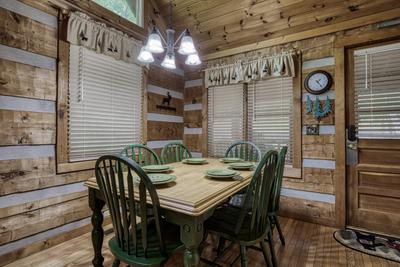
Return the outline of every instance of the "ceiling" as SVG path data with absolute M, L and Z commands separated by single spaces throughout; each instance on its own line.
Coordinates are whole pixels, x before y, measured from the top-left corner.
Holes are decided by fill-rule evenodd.
M 257 42 L 311 29 L 318 27 L 337 23 L 391 9 L 400 7 L 400 0 L 229 0 L 173 0 L 173 26 L 179 32 L 187 27 L 191 30 L 194 39 L 202 55 Z M 164 17 L 164 21 L 168 22 L 169 0 L 154 0 L 157 4 L 159 13 Z

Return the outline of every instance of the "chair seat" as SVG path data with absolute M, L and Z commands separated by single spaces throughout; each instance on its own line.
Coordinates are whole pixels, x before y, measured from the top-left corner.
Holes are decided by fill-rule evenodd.
M 264 235 L 263 233 L 259 233 L 250 230 L 251 219 L 251 215 L 247 214 L 244 219 L 242 226 L 238 234 L 235 234 L 235 229 L 239 216 L 240 216 L 241 208 L 230 206 L 225 206 L 219 208 L 215 210 L 214 214 L 206 221 L 205 226 L 208 231 L 216 232 L 221 235 L 225 238 L 234 241 L 241 241 L 243 242 L 256 240 L 263 237 Z
M 183 245 L 180 240 L 180 230 L 179 226 L 165 222 L 164 223 L 164 232 L 165 234 L 164 239 L 166 251 L 167 255 L 161 255 L 159 249 L 159 245 L 156 228 L 154 223 L 149 223 L 147 230 L 148 231 L 147 250 L 147 257 L 145 257 L 141 241 L 137 243 L 141 245 L 137 249 L 137 255 L 133 249 L 128 253 L 127 251 L 123 251 L 119 246 L 116 237 L 111 238 L 109 242 L 109 247 L 111 251 L 117 258 L 126 263 L 133 266 L 159 266 L 160 264 L 168 259 L 168 255 L 175 251 Z M 140 228 L 137 232 L 137 238 L 139 241 L 142 237 Z M 133 244 L 131 243 L 130 247 L 133 247 Z

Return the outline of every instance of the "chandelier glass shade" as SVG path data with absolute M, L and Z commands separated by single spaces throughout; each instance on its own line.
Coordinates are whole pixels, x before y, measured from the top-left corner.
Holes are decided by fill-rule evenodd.
M 147 39 L 146 45 L 142 47 L 138 57 L 138 60 L 145 63 L 150 63 L 154 61 L 153 54 L 157 54 L 162 53 L 166 50 L 164 58 L 161 64 L 164 68 L 175 69 L 176 67 L 175 58 L 175 49 L 180 54 L 186 56 L 185 64 L 190 65 L 197 65 L 202 64 L 194 44 L 189 30 L 185 29 L 179 36 L 176 41 L 174 40 L 175 30 L 172 29 L 172 4 L 170 1 L 170 10 L 169 27 L 166 31 L 166 39 L 164 39 L 160 31 L 154 26 L 150 34 Z

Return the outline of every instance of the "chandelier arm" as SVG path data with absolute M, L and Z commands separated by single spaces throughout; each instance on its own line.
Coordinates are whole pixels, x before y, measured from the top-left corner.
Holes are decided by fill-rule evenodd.
M 164 48 L 167 47 L 167 42 L 158 28 L 156 26 L 156 30 L 158 34 L 163 42 L 165 46 Z
M 177 46 L 176 46 L 179 41 L 181 40 L 184 35 L 186 31 L 186 28 L 183 32 L 182 30 L 182 33 L 179 35 L 174 44 L 174 48 L 177 48 Z

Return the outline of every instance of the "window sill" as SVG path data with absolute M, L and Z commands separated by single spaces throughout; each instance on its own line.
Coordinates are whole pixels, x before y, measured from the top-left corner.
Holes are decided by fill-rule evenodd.
M 87 161 L 62 163 L 57 164 L 57 173 L 65 173 L 79 171 L 94 169 L 96 160 L 89 160 L 91 161 Z
M 284 173 L 284 177 L 286 178 L 297 179 L 301 179 L 302 177 L 302 172 L 301 168 L 294 168 L 290 166 L 285 166 Z

